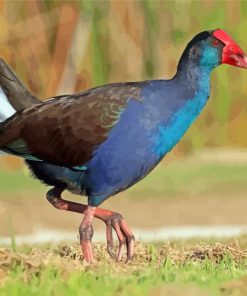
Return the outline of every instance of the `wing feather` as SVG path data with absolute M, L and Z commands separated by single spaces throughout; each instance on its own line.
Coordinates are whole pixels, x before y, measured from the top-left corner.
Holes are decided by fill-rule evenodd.
M 140 101 L 141 93 L 140 83 L 124 83 L 108 85 L 74 95 L 58 97 L 28 109 L 18 112 L 4 124 L 1 129 L 0 140 L 0 147 L 13 147 L 13 142 L 21 140 L 21 150 L 27 152 L 32 156 L 56 164 L 70 166 L 81 166 L 91 159 L 93 153 L 98 146 L 106 140 L 111 129 L 117 124 L 122 113 L 127 108 L 129 100 L 134 99 Z

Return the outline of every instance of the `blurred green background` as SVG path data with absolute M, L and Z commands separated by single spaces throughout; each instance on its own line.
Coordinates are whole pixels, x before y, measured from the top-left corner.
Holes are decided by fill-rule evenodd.
M 247 1 L 188 1 L 184 0 L 176 1 L 154 1 L 150 0 L 138 1 L 16 1 L 1 0 L 0 5 L 0 56 L 9 63 L 34 94 L 44 99 L 53 95 L 75 92 L 102 84 L 120 81 L 134 81 L 152 79 L 168 78 L 175 74 L 177 63 L 184 48 L 191 38 L 197 33 L 204 30 L 221 28 L 227 31 L 239 44 L 242 48 L 247 50 L 246 30 L 247 26 Z M 176 155 L 183 155 L 195 150 L 207 147 L 247 147 L 247 135 L 246 131 L 247 121 L 247 71 L 223 65 L 212 73 L 212 85 L 211 98 L 202 114 L 173 152 Z M 7 160 L 14 165 L 19 165 L 19 160 Z

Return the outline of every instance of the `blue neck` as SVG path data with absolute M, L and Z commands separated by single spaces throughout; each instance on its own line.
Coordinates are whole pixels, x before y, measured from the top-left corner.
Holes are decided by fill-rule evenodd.
M 183 71 L 178 73 L 171 81 L 177 89 L 180 89 L 180 95 L 175 94 L 175 98 L 170 98 L 179 102 L 175 110 L 171 105 L 172 115 L 168 122 L 163 119 L 159 126 L 157 133 L 154 137 L 154 143 L 153 150 L 158 157 L 162 157 L 174 147 L 201 112 L 207 101 L 210 91 L 210 74 L 213 68 L 197 65 L 197 67 L 189 67 L 186 72 Z
M 178 67 L 178 70 L 176 74 L 172 80 L 178 85 L 184 86 L 185 88 L 196 91 L 202 90 L 207 88 L 210 87 L 210 75 L 212 71 L 216 66 L 214 65 L 209 64 L 207 65 L 203 65 L 203 59 L 198 63 L 196 63 L 192 61 L 190 61 L 186 63 L 185 62 L 183 66 Z

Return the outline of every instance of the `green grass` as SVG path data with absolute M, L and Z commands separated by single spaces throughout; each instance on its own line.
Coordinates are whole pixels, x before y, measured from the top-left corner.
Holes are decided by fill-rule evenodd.
M 156 247 L 150 247 L 152 254 L 150 262 L 144 266 L 140 260 L 139 265 L 125 265 L 122 263 L 107 263 L 105 259 L 101 258 L 102 263 L 92 267 L 87 266 L 77 263 L 77 271 L 75 267 L 71 268 L 70 263 L 74 263 L 68 259 L 59 265 L 55 262 L 47 263 L 40 265 L 27 260 L 26 262 L 17 259 L 13 260 L 12 264 L 9 268 L 4 284 L 0 289 L 0 295 L 22 296 L 31 295 L 81 295 L 85 296 L 90 295 L 117 295 L 121 296 L 134 295 L 136 296 L 141 295 L 190 295 L 185 292 L 192 286 L 201 291 L 205 291 L 206 295 L 220 295 L 220 288 L 222 284 L 230 280 L 241 277 L 247 274 L 246 268 L 247 264 L 246 259 L 236 262 L 227 252 L 218 263 L 208 258 L 204 260 L 190 260 L 174 262 L 174 257 L 164 256 L 160 262 Z M 184 291 L 181 294 L 158 294 L 159 291 L 166 291 L 168 288 L 178 292 Z M 57 253 L 55 257 L 60 257 Z
M 231 267 L 226 273 L 225 268 L 213 269 L 208 263 L 198 269 L 190 265 L 181 267 L 179 270 L 169 264 L 162 267 L 159 271 L 151 267 L 142 272 L 136 272 L 131 275 L 123 276 L 121 274 L 115 275 L 107 268 L 101 270 L 96 272 L 72 272 L 65 281 L 57 269 L 50 267 L 45 268 L 40 272 L 39 276 L 33 275 L 26 283 L 22 281 L 23 273 L 20 268 L 16 268 L 10 272 L 10 278 L 4 287 L 0 291 L 1 295 L 16 295 L 20 296 L 33 295 L 106 295 L 149 295 L 151 289 L 155 287 L 159 287 L 168 283 L 179 283 L 180 285 L 184 283 L 194 283 L 199 286 L 212 290 L 217 291 L 217 286 L 222 282 L 232 278 L 232 272 L 236 277 L 246 273 L 242 270 L 237 271 Z
M 27 190 L 25 191 L 34 190 L 38 190 L 42 188 L 42 184 L 37 180 L 31 178 L 29 173 L 27 169 L 25 168 L 26 169 L 13 171 L 7 170 L 1 170 L 0 168 L 0 182 L 1 180 L 0 187 L 0 192 L 5 194 L 8 193 L 16 193 L 20 191 L 21 190 Z M 0 197 L 4 195 L 2 193 Z

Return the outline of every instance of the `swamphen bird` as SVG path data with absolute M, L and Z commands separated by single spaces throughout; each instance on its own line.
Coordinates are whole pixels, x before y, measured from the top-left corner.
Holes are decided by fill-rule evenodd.
M 213 31 L 206 31 L 198 34 L 188 44 L 179 62 L 176 75 L 171 80 L 154 80 L 139 82 L 116 83 L 103 86 L 84 91 L 78 94 L 59 96 L 17 112 L 12 116 L 11 105 L 5 104 L 5 109 L 0 111 L 6 120 L 0 124 L 0 149 L 10 154 L 22 157 L 27 161 L 35 176 L 47 184 L 54 186 L 47 194 L 47 199 L 56 208 L 85 214 L 79 229 L 81 245 L 86 261 L 93 262 L 93 253 L 91 241 L 93 235 L 92 220 L 94 216 L 106 223 L 107 249 L 110 255 L 114 256 L 113 248 L 112 227 L 116 231 L 119 242 L 118 252 L 116 258 L 119 262 L 122 258 L 124 246 L 127 245 L 127 260 L 132 260 L 134 252 L 134 236 L 121 215 L 98 207 L 103 201 L 115 194 L 128 188 L 146 176 L 176 144 L 199 114 L 208 100 L 210 88 L 210 74 L 213 69 L 223 63 L 240 67 L 247 68 L 247 57 L 234 41 L 222 30 L 218 29 Z M 61 194 L 66 189 L 78 194 L 88 195 L 88 205 L 67 201 L 61 198 Z

